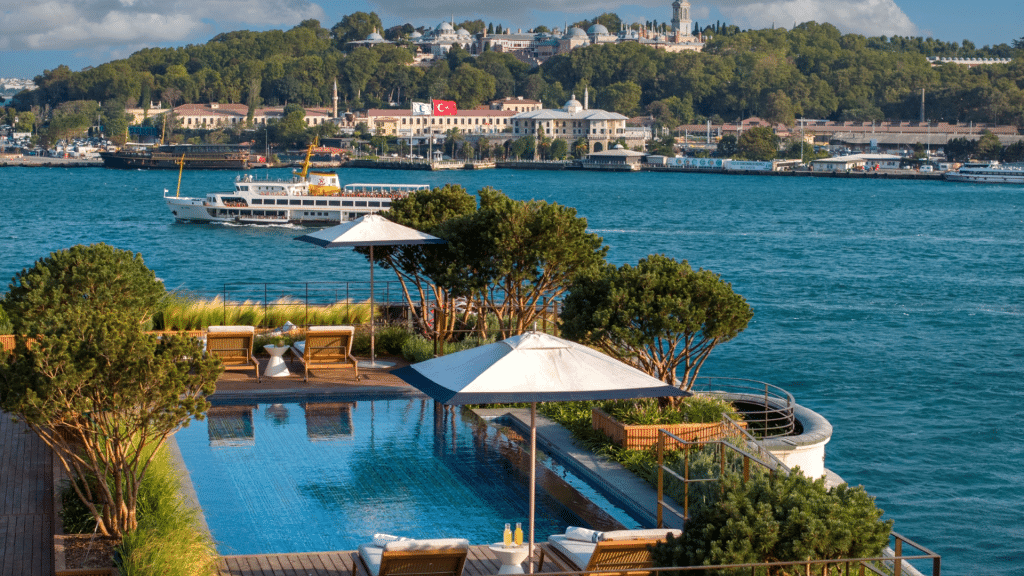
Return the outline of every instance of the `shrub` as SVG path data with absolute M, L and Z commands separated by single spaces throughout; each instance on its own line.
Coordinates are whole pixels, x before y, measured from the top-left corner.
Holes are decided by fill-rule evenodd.
M 852 488 L 844 484 L 831 489 L 825 488 L 823 479 L 811 480 L 795 469 L 792 474 L 758 475 L 745 483 L 739 475 L 730 474 L 723 478 L 724 495 L 716 504 L 699 508 L 687 524 L 685 536 L 654 547 L 655 564 L 661 566 L 688 566 L 853 558 L 878 557 L 888 542 L 892 521 L 881 521 L 882 512 L 862 487 Z M 784 574 L 784 568 L 769 569 L 768 574 Z
M 430 359 L 434 357 L 434 342 L 431 340 L 418 335 L 410 335 L 403 344 L 401 352 L 403 357 L 413 363 Z M 445 355 L 460 351 L 469 349 L 494 342 L 490 339 L 482 339 L 478 337 L 470 337 L 458 342 L 445 342 L 443 345 L 443 352 Z
M 140 489 L 137 507 L 138 528 L 125 534 L 117 550 L 120 573 L 126 576 L 189 576 L 210 575 L 215 573 L 217 553 L 211 538 L 200 526 L 197 511 L 184 503 L 181 496 L 181 478 L 170 462 L 166 450 L 161 450 L 153 462 Z
M 0 305 L 0 334 L 13 334 L 13 327 L 7 314 L 2 305 Z
M 71 481 L 64 480 L 60 487 L 61 509 L 60 514 L 64 534 L 83 534 L 92 533 L 96 526 L 96 520 L 92 513 L 79 497 L 72 486 Z M 82 482 L 77 477 L 73 482 Z
M 684 423 L 711 423 L 720 421 L 724 412 L 732 417 L 739 418 L 734 407 L 727 401 L 716 397 L 699 395 L 685 398 L 676 406 L 661 406 L 658 399 L 617 400 L 601 402 L 597 405 L 609 415 L 623 423 L 637 425 L 677 424 Z

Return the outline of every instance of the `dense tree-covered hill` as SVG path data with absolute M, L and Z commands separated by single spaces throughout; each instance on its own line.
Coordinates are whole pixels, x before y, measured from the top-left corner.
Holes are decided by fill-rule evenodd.
M 411 65 L 415 51 L 405 38 L 412 26 L 394 27 L 386 33 L 398 43 L 349 49 L 348 39 L 365 37 L 366 30 L 383 29 L 376 14 L 354 13 L 328 30 L 315 20 L 305 21 L 291 30 L 259 32 L 239 31 L 218 35 L 205 44 L 141 50 L 127 58 L 77 72 L 62 66 L 34 78 L 38 88 L 12 98 L 15 108 L 48 111 L 67 101 L 85 100 L 131 106 L 160 101 L 164 106 L 192 102 L 246 103 L 250 106 L 296 104 L 307 106 L 329 106 L 336 79 L 343 108 L 356 109 L 434 98 L 454 99 L 464 109 L 496 98 L 518 95 L 541 100 L 552 108 L 589 89 L 591 105 L 630 115 L 652 114 L 664 125 L 756 115 L 788 124 L 798 117 L 847 120 L 917 119 L 923 88 L 928 120 L 1024 124 L 1024 42 L 979 49 L 968 41 L 947 43 L 929 38 L 873 37 L 840 33 L 833 25 L 808 22 L 791 29 L 741 30 L 719 24 L 703 28 L 713 36 L 702 53 L 668 53 L 631 43 L 594 45 L 553 57 L 536 69 L 505 53 L 488 52 L 476 58 L 459 49 L 452 50 L 444 63 L 426 68 Z M 1012 63 L 971 67 L 949 64 L 931 67 L 928 56 L 1013 57 Z M 466 24 L 481 28 L 482 21 Z

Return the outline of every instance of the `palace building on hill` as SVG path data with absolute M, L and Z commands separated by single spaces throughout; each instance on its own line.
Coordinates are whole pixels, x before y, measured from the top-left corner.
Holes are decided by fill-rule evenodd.
M 473 35 L 464 28 L 455 29 L 454 22 L 443 22 L 434 28 L 410 34 L 409 40 L 418 48 L 417 62 L 425 62 L 443 58 L 453 47 L 457 46 L 473 55 L 479 55 L 488 50 L 513 54 L 520 60 L 530 64 L 540 64 L 554 55 L 567 53 L 577 48 L 597 44 L 609 44 L 631 42 L 670 52 L 701 51 L 704 46 L 704 38 L 692 35 L 692 22 L 690 18 L 690 3 L 686 0 L 675 0 L 672 4 L 671 28 L 667 33 L 644 27 L 633 29 L 623 23 L 621 29 L 613 32 L 596 22 L 586 30 L 576 27 L 555 28 L 550 32 L 527 32 L 506 30 L 497 34 L 480 33 Z M 389 42 L 375 31 L 364 40 L 351 42 L 352 45 L 370 47 Z

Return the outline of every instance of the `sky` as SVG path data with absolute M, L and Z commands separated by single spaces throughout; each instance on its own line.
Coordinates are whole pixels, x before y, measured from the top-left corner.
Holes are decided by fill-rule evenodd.
M 407 23 L 417 26 L 434 26 L 443 21 L 481 20 L 508 28 L 525 30 L 543 24 L 551 29 L 613 11 L 627 22 L 654 20 L 665 22 L 671 20 L 671 0 L 630 0 L 628 5 L 615 0 L 481 2 L 477 0 L 433 0 L 429 2 L 401 0 L 155 0 L 0 0 L 0 78 L 30 78 L 64 64 L 75 71 L 125 57 L 143 48 L 203 44 L 219 33 L 238 30 L 287 30 L 307 19 L 316 19 L 327 29 L 355 11 L 377 12 L 386 28 Z M 744 28 L 792 27 L 796 23 L 812 20 L 831 23 L 845 33 L 933 37 L 945 41 L 969 40 L 979 47 L 1010 42 L 1024 36 L 1024 4 L 1019 0 L 984 0 L 972 2 L 948 0 L 692 0 L 691 19 L 703 25 L 720 20 Z

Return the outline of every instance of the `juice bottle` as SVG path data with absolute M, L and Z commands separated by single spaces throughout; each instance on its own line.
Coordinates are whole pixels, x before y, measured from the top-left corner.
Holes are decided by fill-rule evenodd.
M 523 542 L 523 532 L 521 524 L 517 522 L 514 534 L 514 540 L 516 546 L 522 546 Z
M 510 528 L 510 524 L 506 522 L 503 537 L 503 545 L 507 548 L 511 546 L 512 542 L 512 536 L 513 538 L 512 532 Z

